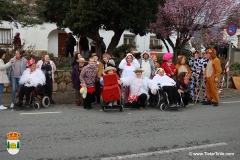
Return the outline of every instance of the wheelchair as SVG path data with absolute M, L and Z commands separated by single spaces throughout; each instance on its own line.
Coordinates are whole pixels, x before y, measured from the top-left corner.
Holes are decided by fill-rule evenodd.
M 102 108 L 105 113 L 107 109 L 110 108 L 119 108 L 120 112 L 123 112 L 125 106 L 124 105 L 124 88 L 125 87 L 121 86 L 121 95 L 118 96 L 121 98 L 117 99 L 114 99 L 115 102 L 115 100 L 117 101 L 117 105 L 113 105 L 111 106 L 107 105 L 111 102 L 104 100 L 103 95 L 103 86 L 101 86 L 100 102 Z M 119 93 L 111 93 L 115 95 Z M 109 95 L 110 97 L 114 95 Z
M 154 98 L 153 106 L 154 108 L 158 108 L 159 107 L 161 111 L 164 111 L 169 108 L 173 109 L 178 110 L 178 108 L 182 108 L 184 105 L 181 94 L 178 93 L 180 97 L 180 102 L 178 99 L 178 102 L 176 106 L 172 107 L 170 105 L 167 92 L 165 92 L 159 83 L 157 84 L 159 88 L 157 91 L 157 93 Z
M 35 90 L 30 93 L 30 99 L 29 106 L 36 110 L 40 109 L 40 106 L 42 106 L 46 108 L 50 106 L 50 99 L 46 94 L 46 87 L 45 85 L 41 86 L 43 85 L 38 85 L 35 89 Z M 16 100 L 18 99 L 19 95 L 19 93 L 16 98 Z M 23 107 L 21 106 L 20 106 L 21 108 Z M 40 101 L 40 105 L 39 103 Z

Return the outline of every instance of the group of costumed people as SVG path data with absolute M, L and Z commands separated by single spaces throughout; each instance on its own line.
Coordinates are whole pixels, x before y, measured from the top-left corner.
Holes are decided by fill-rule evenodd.
M 180 94 L 186 109 L 190 101 L 197 102 L 201 96 L 203 105 L 208 105 L 212 104 L 217 107 L 219 102 L 217 85 L 221 71 L 220 60 L 216 57 L 216 53 L 215 49 L 210 49 L 206 51 L 201 51 L 203 56 L 199 57 L 199 51 L 193 49 L 189 64 L 186 64 L 186 57 L 183 55 L 178 56 L 178 62 L 175 66 L 172 60 L 174 54 L 170 53 L 163 54 L 163 63 L 160 65 L 157 61 L 157 54 L 151 54 L 145 50 L 141 55 L 141 58 L 137 60 L 132 53 L 128 53 L 125 58 L 123 58 L 118 66 L 116 66 L 113 60 L 108 53 L 103 54 L 103 62 L 99 61 L 99 56 L 94 52 L 88 62 L 83 58 L 78 59 L 79 64 L 76 65 L 73 70 L 73 81 L 76 81 L 77 86 L 75 87 L 76 91 L 76 105 L 78 106 L 82 103 L 85 109 L 92 109 L 93 102 L 99 103 L 100 99 L 101 87 L 99 86 L 104 85 L 102 77 L 107 74 L 117 74 L 121 75 L 118 78 L 118 83 L 124 86 L 124 101 L 125 105 L 135 106 L 142 110 L 145 106 L 147 100 L 153 100 L 149 102 L 154 103 L 154 98 L 159 87 L 159 84 L 168 95 L 170 107 L 176 107 L 180 101 Z M 109 106 L 113 106 L 118 103 L 114 101 L 109 103 Z M 79 88 L 80 90 L 82 94 L 79 94 Z M 137 99 L 131 98 L 137 96 Z M 201 91 L 202 95 L 198 95 Z
M 107 74 L 119 74 L 118 83 L 124 85 L 124 101 L 125 105 L 135 106 L 142 110 L 145 106 L 145 102 L 149 100 L 150 104 L 154 102 L 154 98 L 160 85 L 168 95 L 170 106 L 175 108 L 179 103 L 179 96 L 181 93 L 185 107 L 188 107 L 189 101 L 197 102 L 200 96 L 201 96 L 203 105 L 211 105 L 218 106 L 219 100 L 217 87 L 221 71 L 222 71 L 220 61 L 216 56 L 216 50 L 212 48 L 205 51 L 201 51 L 202 57 L 200 55 L 199 51 L 192 49 L 192 55 L 189 60 L 189 65 L 186 64 L 186 57 L 183 55 L 178 56 L 178 62 L 175 66 L 172 60 L 174 54 L 170 53 L 164 53 L 161 66 L 157 61 L 157 54 L 150 54 L 149 52 L 145 51 L 141 53 L 141 58 L 137 60 L 133 53 L 128 53 L 125 58 L 123 58 L 117 67 L 110 55 L 106 53 L 102 55 L 102 61 L 100 61 L 99 56 L 94 52 L 87 62 L 80 54 L 75 54 L 75 59 L 73 63 L 72 78 L 73 87 L 76 91 L 75 93 L 77 106 L 83 105 L 85 109 L 92 109 L 93 102 L 100 103 L 101 85 L 103 85 L 102 77 Z M 23 96 L 26 95 L 26 101 L 25 106 L 29 106 L 30 94 L 38 85 L 46 85 L 46 94 L 50 97 L 51 103 L 55 103 L 52 99 L 52 87 L 54 79 L 54 72 L 56 68 L 55 64 L 50 59 L 49 55 L 45 55 L 37 64 L 34 59 L 27 60 L 23 57 L 23 53 L 17 50 L 14 58 L 7 64 L 1 63 L 0 68 L 4 74 L 5 70 L 10 67 L 11 69 L 10 77 L 14 85 L 19 84 L 18 90 L 19 92 L 19 96 L 17 106 L 22 106 Z M 12 103 L 13 103 L 16 89 L 13 86 Z M 3 52 L 0 58 L 1 60 L 5 58 L 5 53 Z M 110 106 L 116 105 L 116 101 L 109 103 Z M 0 78 L 0 84 L 6 83 L 5 80 L 1 82 Z M 138 99 L 133 99 L 134 95 Z

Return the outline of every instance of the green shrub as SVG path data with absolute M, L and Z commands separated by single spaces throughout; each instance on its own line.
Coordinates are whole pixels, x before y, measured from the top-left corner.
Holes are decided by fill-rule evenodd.
M 230 71 L 233 71 L 240 70 L 240 63 L 238 62 L 236 63 L 232 63 L 234 64 L 230 65 Z
M 120 57 L 120 54 L 121 52 L 126 53 L 130 52 L 131 48 L 132 47 L 128 44 L 121 44 L 123 45 L 119 46 L 116 48 L 115 49 L 113 53 L 114 56 L 116 57 Z

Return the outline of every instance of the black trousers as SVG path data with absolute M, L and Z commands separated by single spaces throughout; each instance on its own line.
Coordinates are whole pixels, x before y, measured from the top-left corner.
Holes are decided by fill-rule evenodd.
M 182 93 L 182 98 L 184 105 L 188 105 L 189 103 L 190 98 L 190 94 L 188 93 L 184 93 L 183 95 Z M 180 98 L 180 94 L 178 94 L 178 102 L 180 103 L 181 102 Z
M 72 48 L 70 48 L 66 47 L 65 56 L 65 57 L 69 57 L 69 52 L 71 56 L 72 58 L 73 56 L 74 51 L 74 47 Z
M 143 107 L 144 108 L 145 107 L 145 103 L 147 99 L 147 95 L 144 93 L 140 95 L 137 101 L 132 102 L 132 106 L 135 107 L 140 107 L 138 108 Z
M 26 102 L 29 102 L 30 100 L 30 96 L 31 92 L 35 90 L 35 87 L 29 87 L 23 86 L 20 88 L 19 97 L 19 101 L 23 101 L 24 94 L 26 98 Z
M 177 96 L 178 92 L 177 91 L 177 87 L 173 86 L 165 86 L 161 88 L 163 88 L 163 92 L 164 90 L 168 95 L 168 99 L 170 104 L 177 104 Z
M 87 95 L 85 99 L 84 100 L 84 108 L 88 108 L 91 107 L 91 102 L 92 104 L 95 100 L 95 92 L 90 92 L 92 93 L 87 93 Z
M 47 75 L 46 77 L 46 86 L 45 84 L 46 88 L 46 94 L 51 100 L 52 98 L 52 94 L 53 82 L 51 77 L 50 79 Z

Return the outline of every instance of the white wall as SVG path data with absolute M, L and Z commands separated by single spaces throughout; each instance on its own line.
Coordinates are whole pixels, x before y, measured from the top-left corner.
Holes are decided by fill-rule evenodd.
M 66 31 L 59 31 L 54 23 L 45 23 L 42 25 L 37 25 L 33 27 L 25 28 L 20 28 L 22 27 L 17 28 L 8 22 L 3 21 L 3 24 L 0 24 L 0 28 L 12 28 L 13 30 L 13 37 L 17 31 L 18 33 L 19 31 L 22 42 L 25 40 L 27 46 L 36 44 L 36 50 L 48 50 L 49 53 L 54 53 L 55 57 L 58 53 L 58 33 L 61 32 L 70 32 L 69 28 L 64 30 Z M 136 48 L 138 52 L 141 52 L 145 50 L 151 50 L 149 49 L 150 41 L 150 36 L 154 36 L 156 35 L 150 33 L 143 36 L 136 35 L 135 40 L 137 48 Z M 115 32 L 111 31 L 100 30 L 99 32 L 100 36 L 102 36 L 107 47 L 108 47 Z M 133 34 L 126 30 L 121 37 L 118 46 L 122 45 L 124 42 L 124 34 L 131 35 L 135 35 Z M 166 53 L 167 52 L 166 48 L 162 43 L 163 47 L 163 48 L 162 52 Z M 173 40 L 174 44 L 175 42 L 175 38 L 174 36 L 170 38 Z M 170 49 L 172 53 L 172 50 L 170 46 L 169 46 Z M 91 41 L 92 40 L 89 40 L 89 45 Z
M 144 36 L 137 35 L 135 36 L 135 40 L 137 48 L 136 48 L 138 52 L 142 52 L 142 51 L 146 50 L 150 51 L 149 47 L 150 45 L 150 38 L 151 36 L 155 36 L 155 34 L 154 34 L 149 33 Z M 114 32 L 112 31 L 108 31 L 100 30 L 99 33 L 104 39 L 104 41 L 107 47 L 110 43 L 111 39 L 114 34 Z M 127 31 L 124 31 L 120 39 L 118 46 L 122 45 L 124 42 L 124 35 L 134 35 L 134 34 L 126 30 Z M 163 47 L 162 52 L 165 53 L 168 51 L 162 42 Z M 175 38 L 177 37 L 173 36 L 171 38 L 174 44 L 176 42 Z M 169 46 L 170 52 L 174 52 L 173 51 L 169 44 Z M 91 43 L 91 40 L 90 41 Z

